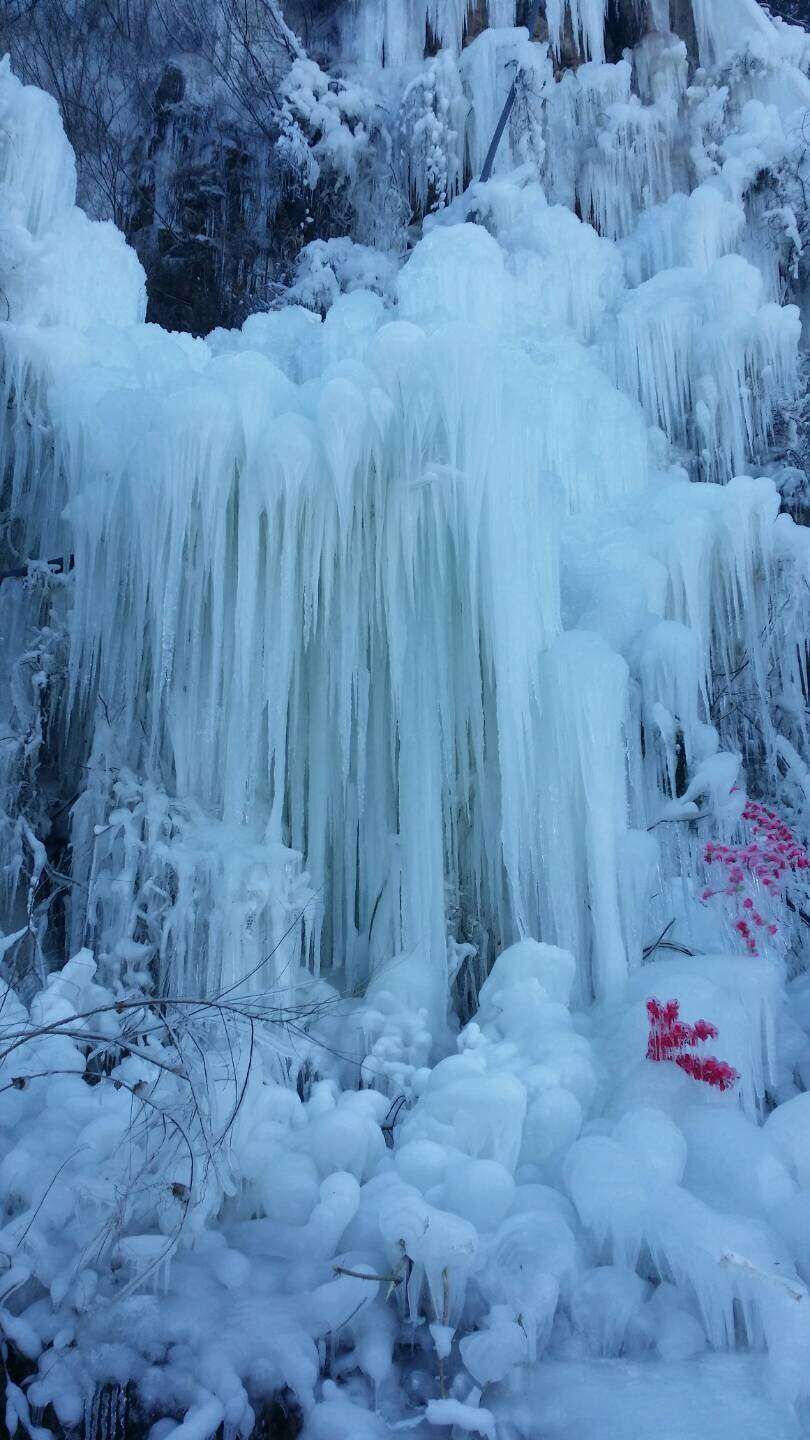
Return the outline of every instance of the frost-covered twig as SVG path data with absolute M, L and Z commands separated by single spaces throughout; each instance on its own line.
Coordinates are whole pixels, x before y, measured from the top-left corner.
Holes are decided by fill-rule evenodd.
M 734 1268 L 742 1270 L 755 1277 L 785 1292 L 794 1302 L 799 1303 L 807 1300 L 808 1292 L 806 1288 L 800 1288 L 791 1283 L 782 1276 L 767 1272 L 746 1258 L 733 1252 L 727 1252 L 720 1256 L 718 1263 L 721 1268 L 728 1269 Z

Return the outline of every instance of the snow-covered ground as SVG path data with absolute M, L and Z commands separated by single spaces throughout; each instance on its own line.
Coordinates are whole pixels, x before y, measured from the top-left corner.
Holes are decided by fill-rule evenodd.
M 681 1440 L 700 1426 L 721 1437 L 800 1437 L 810 1411 L 810 987 L 803 963 L 808 912 L 807 630 L 810 539 L 781 509 L 776 436 L 796 402 L 800 333 L 799 276 L 810 45 L 748 0 L 692 0 L 696 57 L 652 0 L 638 47 L 604 64 L 602 0 L 548 6 L 551 48 L 512 27 L 513 7 L 492 5 L 493 27 L 459 53 L 465 6 L 430 2 L 441 55 L 421 60 L 424 7 L 360 3 L 346 35 L 354 64 L 337 110 L 307 60 L 293 66 L 297 107 L 325 106 L 324 130 L 353 177 L 351 76 L 417 97 L 434 119 L 413 129 L 414 188 L 441 198 L 403 266 L 349 240 L 311 251 L 301 268 L 292 303 L 200 340 L 145 325 L 143 273 L 119 233 L 75 210 L 73 161 L 54 102 L 0 68 L 0 245 L 4 549 L 9 565 L 71 555 L 74 567 L 0 582 L 3 990 L 0 1017 L 0 1311 L 10 1432 L 104 1435 L 151 1425 L 151 1440 L 246 1436 L 272 1403 L 300 1417 L 307 1440 L 478 1434 L 504 1440 Z M 462 152 L 476 173 L 517 65 L 520 96 L 491 181 L 462 190 Z M 557 78 L 553 59 L 567 8 L 584 62 Z

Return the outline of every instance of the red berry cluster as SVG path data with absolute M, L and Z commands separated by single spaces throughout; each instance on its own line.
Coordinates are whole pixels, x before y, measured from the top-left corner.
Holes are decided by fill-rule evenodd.
M 810 859 L 789 828 L 773 811 L 756 802 L 748 800 L 741 817 L 753 827 L 753 838 L 746 846 L 728 846 L 710 842 L 705 845 L 704 858 L 707 863 L 723 866 L 726 872 L 722 883 L 717 888 L 704 890 L 701 898 L 705 901 L 716 895 L 734 897 L 742 912 L 734 922 L 734 927 L 751 955 L 758 955 L 757 933 L 776 936 L 778 926 L 760 913 L 752 896 L 744 894 L 746 883 L 761 885 L 767 896 L 776 898 L 784 888 L 788 874 L 810 869 Z
M 684 1053 L 676 1058 L 675 1063 L 694 1079 L 708 1084 L 723 1091 L 733 1088 L 739 1078 L 738 1072 L 726 1062 L 720 1061 L 714 1057 L 700 1057 L 694 1054 Z
M 738 1072 L 727 1063 L 710 1056 L 700 1056 L 692 1052 L 699 1043 L 718 1037 L 718 1031 L 714 1025 L 701 1019 L 691 1026 L 679 1019 L 679 1001 L 671 1000 L 662 1005 L 657 999 L 651 999 L 646 1003 L 650 1026 L 646 1058 L 657 1062 L 672 1061 L 693 1078 L 723 1091 L 733 1087 L 739 1078 Z

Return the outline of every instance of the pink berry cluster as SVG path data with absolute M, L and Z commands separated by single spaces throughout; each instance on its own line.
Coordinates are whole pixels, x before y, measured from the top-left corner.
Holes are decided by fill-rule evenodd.
M 672 1061 L 693 1078 L 723 1091 L 732 1088 L 739 1078 L 738 1072 L 730 1065 L 711 1056 L 701 1056 L 694 1053 L 695 1046 L 709 1039 L 717 1039 L 718 1032 L 714 1024 L 700 1019 L 693 1025 L 688 1025 L 679 1018 L 679 1001 L 671 1000 L 663 1004 L 655 999 L 649 999 L 646 1006 L 650 1024 L 647 1052 L 647 1058 L 657 1062 Z
M 753 837 L 746 846 L 730 846 L 707 842 L 703 855 L 706 863 L 724 866 L 725 872 L 724 881 L 716 888 L 705 889 L 701 898 L 705 901 L 716 895 L 733 897 L 740 911 L 733 924 L 750 955 L 758 955 L 757 932 L 774 937 L 779 927 L 760 913 L 751 895 L 745 893 L 746 883 L 760 884 L 768 896 L 777 897 L 784 887 L 788 873 L 810 869 L 810 859 L 789 828 L 775 813 L 757 802 L 747 800 L 742 818 L 752 826 Z

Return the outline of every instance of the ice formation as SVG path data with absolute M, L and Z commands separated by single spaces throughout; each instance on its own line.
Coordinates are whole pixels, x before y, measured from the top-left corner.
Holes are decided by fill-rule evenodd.
M 515 27 L 516 5 L 489 0 L 486 28 L 466 47 L 467 0 L 359 0 L 344 7 L 346 55 L 401 101 L 406 187 L 431 216 L 403 265 L 344 239 L 311 245 L 288 304 L 201 341 L 145 324 L 143 274 L 119 233 L 76 210 L 74 162 L 53 103 L 0 68 L 3 555 L 30 575 L 1 581 L 0 845 L 3 859 L 0 1330 L 29 1371 L 7 1385 L 7 1426 L 39 1439 L 42 1412 L 94 1438 L 138 1399 L 160 1439 L 248 1435 L 259 1408 L 283 1395 L 302 1410 L 310 1439 L 446 1432 L 534 1440 L 538 1414 L 547 1434 L 596 1436 L 592 1380 L 566 1430 L 548 1394 L 630 1354 L 673 1396 L 694 1376 L 724 1435 L 723 1396 L 751 1395 L 733 1434 L 761 1434 L 757 1386 L 771 1377 L 774 1433 L 799 1435 L 785 1402 L 808 1403 L 810 1002 L 799 956 L 806 915 L 799 873 L 785 879 L 786 925 L 749 955 L 727 905 L 704 903 L 706 839 L 744 844 L 746 785 L 787 805 L 804 844 L 810 799 L 806 754 L 808 541 L 762 470 L 778 417 L 796 387 L 801 326 L 781 237 L 766 223 L 761 176 L 790 173 L 810 92 L 798 39 L 749 0 L 692 0 L 697 56 L 670 30 L 667 4 L 636 4 L 639 45 L 606 64 L 604 0 L 548 0 L 544 40 Z M 726 1094 L 645 1057 L 647 999 L 676 997 L 685 1024 L 710 1019 L 740 1084 Z M 323 105 L 350 182 L 357 158 L 316 65 L 296 58 L 289 103 Z M 475 178 L 514 74 L 521 93 L 490 183 Z M 643 1379 L 615 1436 L 642 1434 Z

